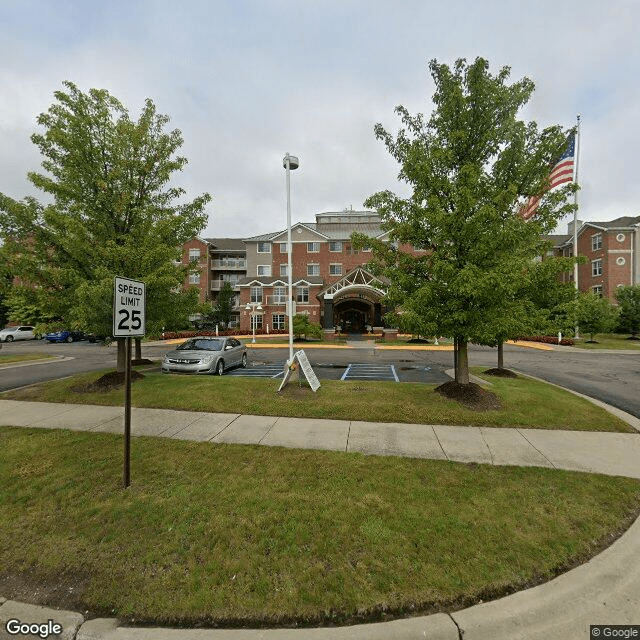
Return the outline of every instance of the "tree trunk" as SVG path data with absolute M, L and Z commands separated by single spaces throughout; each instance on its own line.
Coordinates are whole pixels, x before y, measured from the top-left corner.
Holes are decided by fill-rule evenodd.
M 134 360 L 140 360 L 142 359 L 141 352 L 141 338 L 135 338 L 135 351 Z
M 498 345 L 498 367 L 499 369 L 503 369 L 504 360 L 503 357 L 503 343 L 501 340 Z
M 120 373 L 124 373 L 126 366 L 126 338 L 116 338 L 117 342 L 117 364 L 116 371 Z
M 468 351 L 468 345 L 467 340 L 463 338 L 458 338 L 458 370 L 457 383 L 464 385 L 468 385 L 470 381 L 469 376 Z
M 454 378 L 455 382 L 458 382 L 458 372 L 459 374 L 458 365 L 458 339 L 455 335 L 454 338 Z

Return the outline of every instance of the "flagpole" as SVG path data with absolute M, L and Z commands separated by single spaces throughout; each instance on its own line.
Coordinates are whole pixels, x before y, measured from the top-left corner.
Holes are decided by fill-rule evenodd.
M 580 137 L 580 129 L 581 117 L 579 113 L 577 116 L 577 123 L 575 141 L 574 183 L 577 187 L 578 183 L 579 157 Z M 573 254 L 576 259 L 578 256 L 578 230 L 577 226 L 578 218 L 578 190 L 576 189 L 574 196 L 574 200 L 575 208 L 574 213 L 573 236 Z M 579 274 L 577 259 L 574 265 L 574 280 L 576 291 L 579 292 L 579 284 L 578 280 Z M 579 338 L 578 327 L 576 323 L 575 332 L 575 338 Z

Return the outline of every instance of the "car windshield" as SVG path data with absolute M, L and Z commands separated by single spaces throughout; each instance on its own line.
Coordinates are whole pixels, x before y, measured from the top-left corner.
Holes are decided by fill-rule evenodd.
M 220 351 L 222 347 L 222 341 L 215 339 L 190 339 L 178 346 L 176 350 L 199 350 Z

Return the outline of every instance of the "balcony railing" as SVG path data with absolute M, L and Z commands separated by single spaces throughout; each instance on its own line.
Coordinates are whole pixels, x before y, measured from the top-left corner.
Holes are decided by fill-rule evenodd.
M 210 290 L 215 291 L 221 290 L 226 281 L 230 283 L 234 291 L 239 291 L 239 283 L 237 282 L 222 280 L 212 280 L 210 283 Z
M 285 294 L 284 296 L 278 295 L 270 295 L 268 296 L 267 297 L 267 304 L 270 305 L 286 305 L 287 297 Z
M 211 261 L 211 265 L 212 269 L 246 269 L 246 259 L 215 259 Z

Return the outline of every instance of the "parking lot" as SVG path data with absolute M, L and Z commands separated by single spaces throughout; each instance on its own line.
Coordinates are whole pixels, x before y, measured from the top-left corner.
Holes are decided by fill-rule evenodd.
M 340 380 L 344 381 L 361 380 L 400 382 L 416 382 L 440 384 L 451 380 L 444 372 L 445 367 L 434 363 L 427 364 L 417 361 L 408 361 L 400 358 L 392 362 L 330 362 L 316 358 L 316 353 L 308 352 L 308 356 L 316 376 L 321 380 Z M 246 369 L 237 369 L 230 371 L 225 375 L 245 377 L 281 378 L 284 372 L 285 360 L 271 361 L 256 356 L 250 352 L 249 364 Z

